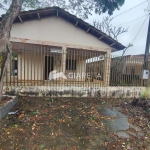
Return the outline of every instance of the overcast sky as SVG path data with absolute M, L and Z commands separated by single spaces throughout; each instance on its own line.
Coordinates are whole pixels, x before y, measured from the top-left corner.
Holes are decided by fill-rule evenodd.
M 126 27 L 130 27 L 129 28 L 127 33 L 124 33 L 118 37 L 118 41 L 124 45 L 126 46 L 130 43 L 132 43 L 132 42 L 139 30 L 143 23 L 146 18 L 146 16 L 142 18 L 132 22 L 131 23 L 126 23 L 131 21 L 141 17 L 149 13 L 145 12 L 147 11 L 143 11 L 148 7 L 148 1 L 143 4 L 119 16 L 114 18 L 112 23 L 114 26 L 117 25 L 124 23 L 122 26 L 126 28 Z M 138 54 L 143 54 L 145 51 L 146 39 L 147 35 L 148 23 L 149 19 L 147 16 L 147 19 L 141 30 L 138 35 L 133 44 L 133 47 L 129 48 L 125 54 L 133 54 L 131 55 Z M 112 17 L 117 15 L 139 4 L 145 1 L 146 0 L 125 0 L 125 4 L 119 9 L 121 10 L 117 10 L 113 13 Z M 94 19 L 101 20 L 102 20 L 103 16 L 107 16 L 107 14 L 104 14 L 100 16 L 98 15 L 94 15 L 90 16 L 88 20 L 86 20 L 87 22 L 92 23 Z M 113 53 L 116 54 L 122 54 L 122 52 Z
M 131 23 L 127 23 L 125 22 L 129 22 L 136 19 L 148 14 L 148 13 L 144 11 L 148 6 L 148 1 L 143 4 L 119 16 L 114 18 L 112 24 L 115 26 L 120 24 L 123 24 L 122 27 L 129 27 L 128 32 L 126 33 L 124 33 L 118 37 L 118 41 L 124 45 L 127 46 L 130 42 L 131 44 L 133 40 L 138 32 L 146 17 L 146 16 L 142 18 L 132 22 Z M 147 19 L 142 28 L 140 32 L 134 42 L 132 47 L 127 50 L 126 55 L 130 54 L 134 55 L 135 54 L 143 54 L 145 51 L 146 39 L 147 35 L 148 23 L 149 18 L 147 16 Z M 145 1 L 146 0 L 125 0 L 125 4 L 119 9 L 121 10 L 117 10 L 113 13 L 112 17 L 117 15 L 139 4 Z M 107 14 L 99 15 L 101 16 L 93 14 L 93 15 L 88 17 L 90 18 L 85 21 L 91 24 L 92 24 L 93 20 L 96 20 L 94 19 L 101 21 L 103 17 L 103 16 L 107 16 Z M 113 53 L 119 55 L 123 53 L 121 52 L 116 52 L 118 53 Z M 5 12 L 0 10 L 0 15 Z M 127 24 L 124 24 L 122 23 L 125 23 Z

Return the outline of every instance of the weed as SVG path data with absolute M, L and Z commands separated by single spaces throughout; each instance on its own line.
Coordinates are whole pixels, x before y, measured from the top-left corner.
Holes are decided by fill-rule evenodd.
M 32 113 L 36 115 L 40 113 L 39 110 L 35 110 L 37 111 L 34 112 Z
M 120 94 L 119 98 L 122 99 L 123 99 L 124 95 L 125 94 Z
M 148 98 L 149 93 L 147 88 L 144 92 L 144 93 L 141 94 L 141 97 L 144 99 Z
M 45 146 L 45 144 L 41 144 L 40 147 L 40 149 L 43 149 Z
M 103 101 L 102 104 L 103 106 L 105 103 L 105 101 Z
M 8 118 L 10 117 L 6 116 L 6 120 L 10 119 Z
M 15 125 L 16 129 L 18 126 L 16 123 Z
M 54 99 L 52 99 L 52 108 L 54 105 Z

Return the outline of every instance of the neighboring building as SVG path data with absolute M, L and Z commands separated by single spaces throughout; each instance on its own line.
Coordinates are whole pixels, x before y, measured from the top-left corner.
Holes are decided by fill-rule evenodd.
M 115 84 L 115 83 L 119 84 L 117 83 L 124 84 L 131 84 L 135 83 L 136 84 L 140 84 L 141 80 L 140 78 L 142 70 L 143 70 L 144 62 L 144 54 L 140 54 L 138 55 L 129 55 L 121 57 L 115 57 L 111 59 L 111 82 Z M 149 59 L 150 61 L 150 57 L 149 55 Z
M 58 7 L 52 7 L 50 8 L 40 9 L 21 12 L 15 20 L 11 32 L 11 36 L 10 40 L 13 47 L 13 51 L 16 55 L 10 65 L 7 71 L 7 78 L 6 76 L 7 83 L 13 83 L 19 85 L 48 85 L 49 73 L 54 70 L 57 70 L 57 72 L 63 72 L 68 78 L 68 74 L 73 72 L 74 73 L 79 74 L 90 72 L 92 71 L 93 67 L 86 69 L 86 64 L 87 60 L 95 57 L 99 57 L 103 55 L 108 56 L 113 52 L 121 50 L 125 48 L 123 45 L 113 39 L 97 29 L 80 19 L 73 15 Z M 109 86 L 110 66 L 110 60 L 106 56 L 104 60 L 105 64 L 102 69 L 103 71 L 103 76 L 102 85 Z M 72 77 L 66 81 L 78 81 L 87 82 L 83 75 L 81 78 Z M 55 81 L 63 81 L 60 77 Z M 98 69 L 94 71 L 99 73 Z

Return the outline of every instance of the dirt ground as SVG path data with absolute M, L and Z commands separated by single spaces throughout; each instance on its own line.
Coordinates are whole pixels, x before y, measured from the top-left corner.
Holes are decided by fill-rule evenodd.
M 6 103 L 8 102 L 6 101 L 9 101 L 13 99 L 12 97 L 7 96 L 3 96 L 1 102 L 0 101 L 0 106 L 2 106 Z
M 1 120 L 0 125 L 0 149 L 5 150 L 71 150 L 131 150 L 129 149 L 138 150 L 148 150 L 148 146 L 150 145 L 150 129 L 148 126 L 148 122 L 150 121 L 150 117 L 142 108 L 138 107 L 132 107 L 130 103 L 132 99 L 115 99 L 75 98 L 49 98 L 23 97 L 19 97 L 19 101 L 16 105 L 11 111 L 15 111 L 18 110 L 18 113 L 14 115 L 7 115 Z M 121 108 L 121 112 L 128 116 L 129 122 L 141 128 L 144 132 L 144 136 L 136 137 L 131 135 L 130 139 L 119 139 L 116 135 L 109 132 L 109 131 L 103 123 L 103 119 L 108 119 L 110 118 L 105 118 L 99 113 L 98 108 L 107 108 L 116 107 Z

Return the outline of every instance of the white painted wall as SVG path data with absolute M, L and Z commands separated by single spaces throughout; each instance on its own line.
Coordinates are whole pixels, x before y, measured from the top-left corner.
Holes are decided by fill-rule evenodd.
M 65 43 L 67 48 L 67 44 L 78 45 L 82 46 L 84 49 L 84 46 L 93 47 L 98 47 L 98 50 L 103 51 L 106 49 L 111 51 L 110 47 L 93 36 L 84 31 L 79 28 L 60 18 L 54 17 L 44 19 L 40 20 L 35 20 L 22 23 L 13 24 L 11 32 L 11 37 L 21 38 L 33 40 L 46 41 L 61 43 Z M 20 55 L 18 58 L 19 63 L 18 67 L 18 71 L 19 79 L 23 79 L 24 81 L 24 74 L 26 80 L 43 80 L 43 70 L 44 72 L 43 65 L 44 67 L 43 60 L 42 61 L 40 57 L 37 57 L 33 59 L 33 56 L 25 54 L 25 59 L 27 58 L 29 59 L 24 61 L 24 57 Z M 82 72 L 86 72 L 86 60 L 81 61 L 81 58 L 79 63 L 79 61 L 77 61 L 77 69 L 75 72 L 81 73 Z M 62 60 L 60 56 L 54 58 L 54 70 L 56 70 L 60 71 L 62 68 L 62 66 L 58 66 L 57 63 L 58 60 Z M 72 71 L 65 71 L 66 75 Z M 32 66 L 31 64 L 35 64 L 35 71 L 34 69 L 34 65 Z M 22 61 L 22 68 L 20 63 Z M 32 76 L 31 73 L 31 69 L 32 71 Z M 83 80 L 84 82 L 84 79 L 80 79 Z M 21 72 L 22 69 L 22 74 Z
M 37 55 L 33 56 L 33 54 L 27 53 L 23 54 L 25 53 L 20 53 L 18 56 L 18 79 L 21 80 L 43 80 L 43 69 L 44 71 L 43 66 L 44 66 L 43 64 L 43 60 L 41 56 L 39 55 Z
M 78 45 L 85 46 L 98 47 L 102 50 L 108 48 L 111 50 L 111 48 L 107 45 L 99 40 L 93 36 L 84 31 L 79 28 L 60 18 L 55 17 L 52 17 L 48 18 L 40 20 L 35 20 L 22 23 L 13 24 L 11 32 L 11 37 L 23 38 L 35 40 L 48 41 L 62 43 Z
M 24 78 L 26 80 L 41 80 L 45 79 L 45 77 L 43 78 L 45 62 L 44 64 L 44 54 L 42 57 L 37 53 L 19 53 L 18 58 L 18 80 L 23 80 L 24 82 Z M 77 59 L 76 70 L 72 71 L 72 70 L 65 70 L 65 72 L 64 72 L 68 79 L 69 80 L 76 80 L 82 81 L 80 80 L 85 81 L 85 78 L 81 78 L 69 79 L 68 77 L 68 73 L 79 73 L 81 75 L 86 72 L 86 61 L 84 58 L 82 61 L 80 57 L 80 59 L 75 58 L 76 61 Z M 61 72 L 62 70 L 62 54 L 56 54 L 56 53 L 52 55 L 53 57 L 53 70 L 57 70 L 57 72 Z M 66 69 L 66 65 L 65 64 L 65 69 Z M 58 63 L 61 62 L 60 64 Z M 57 80 L 59 80 L 58 78 Z

